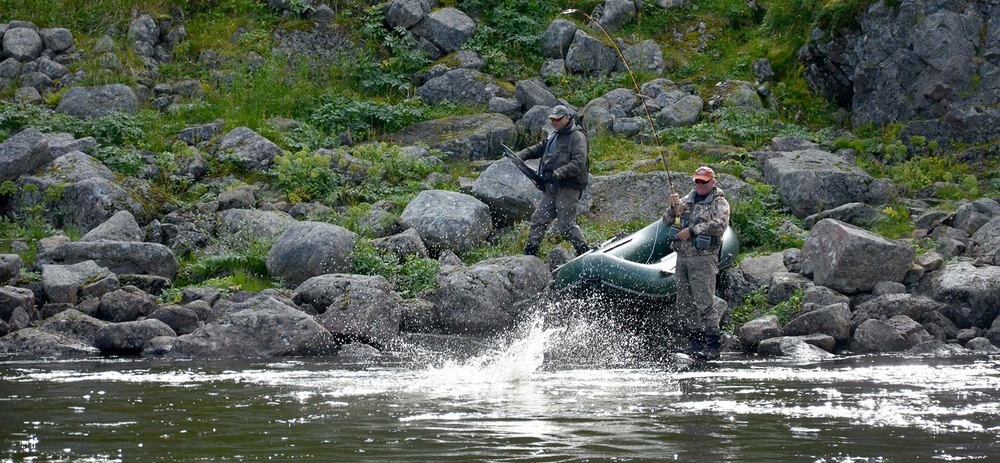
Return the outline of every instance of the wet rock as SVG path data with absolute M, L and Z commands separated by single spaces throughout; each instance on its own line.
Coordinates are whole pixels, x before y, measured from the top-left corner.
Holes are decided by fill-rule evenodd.
M 484 242 L 493 230 L 488 206 L 472 196 L 443 190 L 424 190 L 406 206 L 399 220 L 405 226 L 416 230 L 428 248 L 435 253 L 446 249 L 458 252 L 463 252 Z
M 828 208 L 835 207 L 853 202 L 860 202 L 870 204 L 884 204 L 893 190 L 892 186 L 886 181 L 874 178 L 841 156 L 824 151 L 814 149 L 788 152 L 767 152 L 755 153 L 755 157 L 762 160 L 766 182 L 777 186 L 777 192 L 783 203 L 798 217 L 803 217 L 820 212 Z
M 143 241 L 145 233 L 139 226 L 134 217 L 129 211 L 118 211 L 110 219 L 86 233 L 79 241 Z
M 103 328 L 108 325 L 108 322 L 89 316 L 75 309 L 67 309 L 45 319 L 42 323 L 39 328 L 44 331 L 62 335 L 86 345 L 93 345 L 99 331 Z
M 0 353 L 27 356 L 34 358 L 60 356 L 83 356 L 97 353 L 97 348 L 61 334 L 53 333 L 36 328 L 26 328 L 12 333 L 0 338 Z
M 550 58 L 560 59 L 564 58 L 575 36 L 578 27 L 572 22 L 564 19 L 556 19 L 550 23 L 543 34 L 542 44 L 543 55 Z
M 410 228 L 401 233 L 383 238 L 376 239 L 372 242 L 376 249 L 385 252 L 396 255 L 400 262 L 405 261 L 408 257 L 413 256 L 420 258 L 427 258 L 429 254 L 418 232 L 414 229 Z
M 147 340 L 142 349 L 141 354 L 144 357 L 163 357 L 170 353 L 177 338 L 174 336 L 157 336 Z
M 231 156 L 243 167 L 250 170 L 260 170 L 268 168 L 273 162 L 274 158 L 282 154 L 281 148 L 256 132 L 246 127 L 238 127 L 226 134 L 220 142 L 219 151 L 224 155 Z
M 925 295 L 950 306 L 963 306 L 970 308 L 969 321 L 970 326 L 985 327 L 1000 315 L 1000 267 L 990 266 L 977 267 L 966 261 L 959 261 L 948 265 L 924 278 L 917 289 L 917 293 Z
M 188 308 L 174 305 L 169 305 L 155 309 L 152 313 L 148 315 L 148 319 L 154 319 L 159 320 L 168 325 L 178 336 L 190 333 L 197 329 L 200 323 L 200 319 L 198 315 L 195 311 Z
M 86 119 L 97 118 L 120 112 L 135 114 L 139 108 L 138 100 L 133 90 L 124 84 L 111 84 L 102 86 L 90 87 L 76 87 L 71 89 L 63 95 L 56 109 L 57 112 L 63 113 Z
M 178 337 L 170 354 L 171 357 L 217 358 L 221 357 L 252 358 L 332 353 L 336 348 L 334 337 L 309 315 L 271 297 L 259 297 L 231 306 L 229 312 L 210 323 L 204 325 L 191 334 Z
M 0 182 L 7 180 L 13 180 L 22 175 L 32 173 L 40 167 L 52 161 L 55 157 L 51 154 L 47 138 L 40 132 L 34 129 L 26 129 L 0 143 Z
M 337 354 L 337 358 L 358 362 L 366 362 L 381 357 L 381 352 L 376 348 L 372 346 L 360 343 L 351 343 L 341 346 Z
M 438 280 L 438 287 L 426 297 L 436 305 L 443 332 L 450 333 L 478 334 L 495 333 L 511 324 L 517 315 L 516 303 L 534 297 L 547 285 L 551 278 L 548 268 L 540 259 L 532 256 L 516 256 L 485 260 L 469 267 L 457 267 L 443 268 Z
M 173 330 L 160 320 L 146 319 L 146 320 L 115 323 L 104 326 L 99 330 L 93 344 L 104 353 L 121 354 L 140 354 L 148 340 L 160 336 L 176 336 Z
M 176 276 L 179 265 L 172 251 L 164 245 L 144 242 L 122 242 L 108 241 L 82 242 L 67 243 L 45 252 L 41 252 L 36 258 L 36 265 L 49 263 L 68 264 L 91 260 L 117 274 L 133 274 L 154 275 L 172 279 Z
M 141 291 L 134 287 L 126 286 L 121 289 L 105 294 L 100 299 L 100 305 L 96 317 L 102 320 L 113 322 L 122 322 L 133 321 L 153 313 L 157 308 L 156 300 L 148 294 Z
M 887 323 L 880 320 L 870 319 L 861 324 L 855 331 L 850 344 L 850 350 L 859 353 L 898 352 L 908 349 L 906 341 L 901 334 L 897 332 L 895 328 Z
M 486 113 L 464 116 L 454 116 L 413 124 L 399 134 L 387 136 L 388 140 L 400 145 L 410 145 L 421 144 L 433 149 L 438 149 L 448 154 L 451 160 L 495 159 L 501 156 L 500 143 L 512 144 L 516 137 L 517 129 L 511 119 L 501 114 Z M 489 97 L 482 101 L 488 101 Z
M 429 41 L 444 53 L 448 53 L 458 50 L 471 38 L 476 27 L 475 22 L 463 12 L 455 8 L 447 7 L 429 13 L 411 29 L 414 34 Z
M 782 335 L 787 336 L 808 335 L 816 333 L 826 334 L 832 337 L 839 343 L 845 343 L 850 339 L 851 331 L 851 313 L 847 304 L 835 304 L 801 314 L 793 318 L 782 330 Z
M 352 264 L 352 258 L 357 237 L 354 233 L 335 225 L 318 222 L 299 222 L 286 230 L 278 239 L 269 252 L 266 263 L 270 274 L 282 278 L 291 288 L 312 277 L 332 273 L 344 273 L 350 271 Z
M 935 340 L 922 343 L 907 350 L 905 354 L 926 357 L 948 357 L 964 355 L 968 355 L 970 352 L 955 344 L 951 344 Z
M 752 320 L 744 324 L 737 330 L 736 334 L 745 352 L 757 352 L 757 347 L 761 341 L 780 336 L 781 332 L 777 317 L 773 315 L 767 315 L 762 317 Z
M 818 360 L 833 357 L 833 354 L 813 345 L 806 343 L 803 339 L 796 337 L 782 336 L 761 341 L 758 347 L 757 353 L 762 356 L 787 357 L 797 360 Z
M 965 345 L 966 348 L 975 352 L 991 354 L 1000 353 L 1000 348 L 995 346 L 987 339 L 983 337 L 978 337 L 968 341 Z
M 910 268 L 915 252 L 911 246 L 888 240 L 865 230 L 830 219 L 825 219 L 815 225 L 805 241 L 802 252 L 803 273 L 811 275 L 815 283 L 846 293 L 853 293 L 872 290 L 877 281 L 902 281 L 906 273 Z

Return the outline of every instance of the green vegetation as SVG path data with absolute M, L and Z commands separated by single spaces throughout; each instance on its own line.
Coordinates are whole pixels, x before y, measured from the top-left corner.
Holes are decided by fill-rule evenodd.
M 437 287 L 438 264 L 435 260 L 410 256 L 401 264 L 395 255 L 381 252 L 374 247 L 370 240 L 362 239 L 357 242 L 352 259 L 354 273 L 368 275 L 379 275 L 384 277 L 395 284 L 397 292 L 405 298 L 417 297 L 422 293 Z
M 790 248 L 801 248 L 805 236 L 799 236 L 792 232 L 795 228 L 785 226 L 786 221 L 797 225 L 797 219 L 782 211 L 777 196 L 774 192 L 772 186 L 752 181 L 753 193 L 749 198 L 734 202 L 731 209 L 731 225 L 736 231 L 740 239 L 741 253 L 757 253 L 778 251 Z
M 900 204 L 887 205 L 883 210 L 884 216 L 872 227 L 872 231 L 882 236 L 893 239 L 910 238 L 914 229 L 908 208 L 904 205 Z
M 218 254 L 197 256 L 193 255 L 186 256 L 181 259 L 179 272 L 173 286 L 177 288 L 187 286 L 204 286 L 230 290 L 242 290 L 258 292 L 264 289 L 282 286 L 281 282 L 273 280 L 266 267 L 266 259 L 273 242 L 269 240 L 254 240 L 244 237 L 231 236 L 222 240 L 220 244 L 223 251 Z
M 731 333 L 747 322 L 766 315 L 774 315 L 778 318 L 779 326 L 784 326 L 802 309 L 803 290 L 798 290 L 786 300 L 772 306 L 767 299 L 767 288 L 761 288 L 748 295 L 740 306 L 735 307 L 731 313 L 728 321 L 724 327 L 725 331 Z

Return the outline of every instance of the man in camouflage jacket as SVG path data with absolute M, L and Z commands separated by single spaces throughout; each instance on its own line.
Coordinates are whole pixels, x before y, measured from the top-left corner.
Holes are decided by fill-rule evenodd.
M 675 275 L 677 289 L 675 308 L 675 331 L 688 337 L 690 344 L 689 352 L 698 357 L 718 358 L 720 334 L 719 324 L 724 307 L 716 303 L 715 293 L 722 236 L 729 224 L 730 208 L 722 190 L 716 186 L 718 182 L 711 167 L 702 166 L 697 169 L 694 176 L 695 188 L 682 199 L 674 192 L 670 198 L 670 206 L 662 217 L 665 225 L 679 228 L 672 246 L 677 255 Z

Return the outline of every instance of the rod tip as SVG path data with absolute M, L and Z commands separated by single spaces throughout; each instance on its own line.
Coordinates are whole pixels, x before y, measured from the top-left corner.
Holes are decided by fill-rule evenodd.
M 568 9 L 564 10 L 563 10 L 561 14 L 564 15 L 569 15 L 578 12 L 578 10 L 573 8 Z

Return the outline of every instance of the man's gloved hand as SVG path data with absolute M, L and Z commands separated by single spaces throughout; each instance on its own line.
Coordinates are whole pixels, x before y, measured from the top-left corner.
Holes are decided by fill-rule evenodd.
M 550 171 L 547 171 L 543 173 L 542 178 L 543 182 L 548 183 L 553 183 L 556 179 L 554 173 Z

